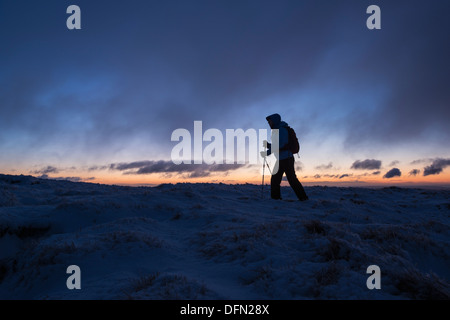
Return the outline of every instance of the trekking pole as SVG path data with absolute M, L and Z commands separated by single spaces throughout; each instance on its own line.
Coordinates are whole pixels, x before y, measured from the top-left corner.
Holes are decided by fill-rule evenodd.
M 271 170 L 268 162 L 267 161 L 265 162 L 268 168 L 270 175 L 272 175 L 272 171 Z
M 263 168 L 262 183 L 262 199 L 264 199 L 264 184 L 265 166 L 266 162 L 265 159 L 266 159 L 264 156 L 263 161 Z

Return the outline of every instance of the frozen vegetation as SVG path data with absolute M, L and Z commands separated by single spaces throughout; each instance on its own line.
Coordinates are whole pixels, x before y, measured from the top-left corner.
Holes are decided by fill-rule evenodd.
M 260 185 L 195 184 L 162 185 L 155 187 L 126 187 L 41 179 L 28 176 L 0 175 L 0 299 L 289 299 L 450 299 L 450 192 L 445 190 L 431 190 L 390 187 L 384 188 L 305 187 L 310 199 L 306 202 L 270 201 L 267 186 L 263 200 Z M 378 265 L 381 271 L 381 289 L 369 290 L 365 283 L 369 276 L 366 272 L 369 265 Z M 81 269 L 81 289 L 68 290 L 66 268 L 75 264 Z M 282 190 L 283 196 L 292 200 L 295 196 L 288 186 Z

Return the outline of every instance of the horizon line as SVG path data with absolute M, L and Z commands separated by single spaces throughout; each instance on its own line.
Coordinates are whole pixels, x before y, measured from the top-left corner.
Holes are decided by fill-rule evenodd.
M 401 182 L 382 182 L 378 183 L 359 181 L 336 182 L 330 181 L 322 181 L 320 182 L 303 182 L 302 184 L 306 187 L 352 188 L 388 188 L 393 187 L 415 189 L 436 189 L 443 190 L 450 189 L 450 183 L 443 183 L 435 182 L 423 183 Z M 227 185 L 247 185 L 262 186 L 262 183 L 248 182 L 233 182 L 227 181 L 195 182 L 183 181 L 172 182 L 152 183 L 116 183 L 96 182 L 87 180 L 73 181 L 69 179 L 63 179 L 55 177 L 42 178 L 28 174 L 23 174 L 13 175 L 0 173 L 0 176 L 17 177 L 27 177 L 39 180 L 56 181 L 64 181 L 74 183 L 86 183 L 99 185 L 112 186 L 135 187 L 155 187 L 163 185 L 192 184 L 214 184 L 218 185 L 222 184 Z M 282 187 L 290 187 L 287 181 L 282 181 Z M 270 186 L 270 183 L 265 183 L 264 186 Z

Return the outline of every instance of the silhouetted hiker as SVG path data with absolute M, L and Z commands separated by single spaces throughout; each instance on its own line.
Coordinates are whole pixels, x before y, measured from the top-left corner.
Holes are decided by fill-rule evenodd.
M 287 129 L 288 125 L 287 123 L 281 120 L 281 116 L 278 114 L 274 114 L 267 117 L 266 118 L 271 129 L 279 129 L 279 153 L 277 161 L 278 163 L 278 170 L 271 178 L 271 199 L 281 199 L 281 185 L 283 174 L 285 174 L 289 183 L 299 200 L 302 201 L 309 200 L 302 185 L 296 176 L 294 166 L 295 160 L 292 152 L 287 149 L 289 134 Z M 271 149 L 271 144 L 264 140 L 264 146 L 268 148 L 267 152 L 262 150 L 261 156 L 267 156 L 274 152 Z

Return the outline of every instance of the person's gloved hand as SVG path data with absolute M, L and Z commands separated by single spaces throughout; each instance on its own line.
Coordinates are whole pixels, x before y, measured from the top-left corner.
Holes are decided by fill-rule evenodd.
M 266 156 L 267 158 L 267 151 L 261 151 L 260 153 L 261 157 L 265 158 Z

